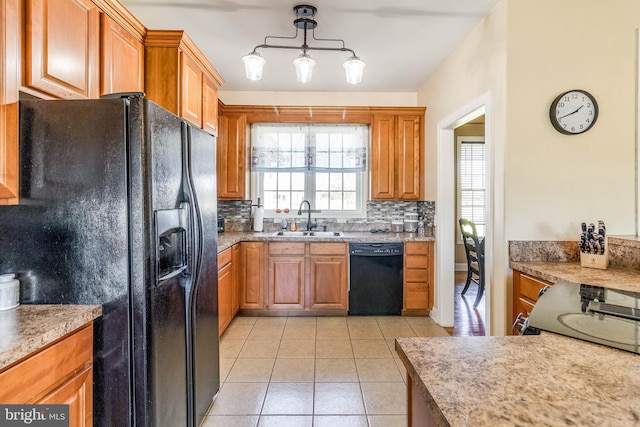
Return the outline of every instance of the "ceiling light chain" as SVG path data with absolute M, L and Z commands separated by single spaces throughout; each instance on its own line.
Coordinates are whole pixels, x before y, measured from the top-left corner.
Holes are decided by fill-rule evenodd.
M 292 49 L 303 50 L 301 54 L 293 61 L 298 81 L 307 82 L 311 80 L 313 68 L 316 63 L 307 52 L 311 50 L 351 52 L 351 56 L 342 64 L 345 69 L 347 82 L 351 84 L 361 83 L 363 71 L 366 65 L 352 50 L 345 47 L 344 39 L 326 39 L 316 38 L 314 31 L 318 24 L 313 18 L 317 11 L 317 7 L 306 5 L 296 5 L 293 10 L 297 17 L 293 23 L 296 28 L 295 36 L 291 37 L 281 36 L 266 36 L 263 44 L 256 46 L 252 52 L 242 57 L 245 67 L 246 77 L 251 80 L 260 80 L 266 60 L 258 53 L 256 49 L 267 48 Z M 277 45 L 269 45 L 266 41 L 270 38 L 275 38 L 292 40 L 297 38 L 299 29 L 303 29 L 303 44 L 299 46 Z M 313 40 L 324 42 L 341 42 L 343 47 L 314 47 L 307 44 L 307 30 L 311 30 Z

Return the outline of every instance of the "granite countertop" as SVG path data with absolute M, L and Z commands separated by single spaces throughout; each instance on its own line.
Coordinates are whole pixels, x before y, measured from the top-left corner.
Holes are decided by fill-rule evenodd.
M 500 425 L 529 425 L 528 420 L 535 419 L 538 426 L 544 415 L 551 418 L 553 426 L 564 425 L 570 418 L 575 426 L 601 426 L 606 418 L 606 425 L 638 425 L 640 418 L 640 402 L 628 400 L 640 394 L 640 355 L 549 333 L 537 336 L 475 337 L 396 338 L 396 349 L 419 392 L 432 410 L 437 426 L 465 426 L 486 427 Z M 550 402 L 557 402 L 555 407 L 550 406 Z M 467 419 L 474 421 L 467 425 Z
M 0 370 L 39 350 L 78 328 L 101 316 L 101 305 L 27 305 L 23 304 L 14 309 L 4 311 L 0 311 Z
M 553 284 L 562 281 L 567 281 L 605 287 L 610 287 L 622 290 L 640 292 L 640 270 L 620 267 L 610 267 L 606 270 L 602 270 L 582 267 L 579 262 L 519 262 L 511 261 L 510 266 L 513 270 L 517 270 Z
M 289 241 L 312 242 L 385 242 L 428 241 L 433 241 L 436 239 L 431 235 L 427 235 L 423 237 L 419 237 L 416 233 L 382 233 L 360 232 L 343 232 L 344 236 L 338 237 L 311 237 L 307 238 L 301 237 L 279 237 L 273 236 L 274 231 L 268 232 L 226 232 L 218 234 L 218 253 L 242 241 Z

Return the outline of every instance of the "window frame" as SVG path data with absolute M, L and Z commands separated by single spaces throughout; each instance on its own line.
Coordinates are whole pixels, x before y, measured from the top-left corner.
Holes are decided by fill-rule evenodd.
M 365 170 L 356 172 L 350 171 L 338 173 L 356 173 L 356 203 L 357 209 L 348 211 L 324 209 L 317 213 L 313 213 L 313 218 L 318 218 L 359 219 L 367 217 L 366 206 L 366 202 L 368 198 L 369 186 L 370 161 L 367 161 Z M 297 123 L 293 122 L 281 123 L 275 122 L 271 123 L 265 122 L 260 122 L 261 124 L 282 125 L 298 124 L 302 126 L 331 125 L 335 125 L 346 124 L 354 126 L 365 126 L 367 138 L 366 148 L 367 152 L 367 158 L 370 159 L 371 145 L 371 125 L 368 123 L 343 123 L 327 122 Z M 315 173 L 337 173 L 324 170 L 318 171 L 304 171 L 305 176 L 304 197 L 311 202 L 311 210 L 318 210 L 314 203 L 315 187 Z M 258 197 L 263 197 L 264 191 L 264 181 L 261 177 L 264 171 L 255 171 L 250 168 L 250 195 L 252 201 L 257 201 Z M 297 215 L 297 209 L 292 205 L 292 209 L 286 213 L 283 211 L 279 213 L 272 209 L 265 209 L 264 217 L 280 220 L 290 218 Z M 252 145 L 253 134 L 249 130 L 248 147 L 250 153 Z
M 484 136 L 457 136 L 456 141 L 456 210 L 457 218 L 462 218 L 462 207 L 461 198 L 462 194 L 461 165 L 461 151 L 463 143 L 480 143 L 484 144 L 484 174 L 485 180 L 483 189 L 485 196 L 483 208 L 485 220 L 483 223 L 477 223 L 482 225 L 483 233 L 478 233 L 478 237 L 482 238 L 485 236 L 487 223 L 486 222 L 487 198 L 486 199 L 487 189 L 487 154 L 485 138 Z M 462 242 L 462 236 L 459 224 L 456 219 L 456 227 L 458 240 Z M 473 221 L 473 218 L 466 218 L 472 221 Z

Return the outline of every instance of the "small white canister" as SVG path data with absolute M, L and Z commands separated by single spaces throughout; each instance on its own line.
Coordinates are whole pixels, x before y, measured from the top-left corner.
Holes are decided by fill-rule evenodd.
M 19 304 L 19 280 L 15 279 L 15 274 L 0 274 L 0 310 L 8 310 L 17 307 Z

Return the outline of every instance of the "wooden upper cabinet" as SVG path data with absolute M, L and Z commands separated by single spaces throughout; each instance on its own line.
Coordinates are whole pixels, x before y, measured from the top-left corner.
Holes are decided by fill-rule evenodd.
M 247 125 L 246 114 L 223 114 L 222 121 L 217 147 L 217 159 L 218 199 L 241 200 L 245 200 L 246 176 L 246 153 Z
M 372 166 L 372 199 L 395 199 L 395 116 L 391 115 L 376 115 L 373 120 L 372 129 L 371 158 Z
M 202 103 L 203 99 L 202 90 L 203 73 L 199 68 L 196 62 L 192 59 L 184 52 L 180 52 L 181 62 L 181 91 L 180 116 L 199 126 L 202 124 Z
M 100 95 L 122 92 L 144 92 L 144 46 L 142 40 L 136 38 L 118 23 L 105 14 L 101 12 L 101 66 Z
M 202 86 L 202 94 L 203 98 L 202 109 L 202 128 L 212 134 L 218 134 L 218 87 L 216 83 L 206 75 L 203 75 Z
M 40 96 L 49 96 L 55 98 L 98 98 L 99 48 L 99 11 L 96 5 L 89 0 L 25 0 L 25 11 L 23 79 L 22 90 Z
M 424 157 L 422 154 L 424 151 L 423 144 L 422 117 L 417 115 L 401 115 L 397 117 L 396 168 L 397 172 L 396 197 L 403 200 L 419 200 L 424 199 L 424 189 L 422 183 L 424 176 Z
M 184 31 L 170 30 L 148 30 L 145 40 L 145 91 L 148 98 L 175 114 L 180 116 L 197 126 L 212 133 L 212 129 L 216 128 L 217 118 L 210 115 L 217 114 L 217 89 L 223 82 L 222 78 L 198 48 Z M 215 102 L 213 107 L 208 103 Z
M 424 108 L 420 114 L 374 115 L 372 123 L 372 140 L 371 165 L 372 199 L 419 200 L 424 200 Z
M 19 0 L 0 0 L 0 45 L 2 49 L 0 53 L 0 204 L 18 204 L 18 96 L 20 61 Z

